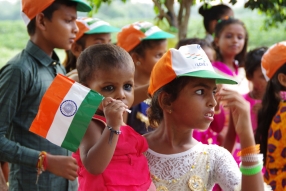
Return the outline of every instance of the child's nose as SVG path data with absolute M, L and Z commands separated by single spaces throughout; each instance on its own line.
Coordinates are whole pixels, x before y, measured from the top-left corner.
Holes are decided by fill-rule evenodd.
M 76 23 L 77 22 L 73 22 L 73 29 L 72 27 L 73 32 L 77 34 L 79 31 L 79 29 Z
M 217 102 L 214 95 L 212 95 L 210 101 L 208 102 L 208 106 L 211 107 L 215 107 L 217 104 Z
M 122 89 L 118 90 L 118 91 L 116 95 L 116 99 L 118 100 L 122 100 L 126 98 L 125 93 L 126 92 Z

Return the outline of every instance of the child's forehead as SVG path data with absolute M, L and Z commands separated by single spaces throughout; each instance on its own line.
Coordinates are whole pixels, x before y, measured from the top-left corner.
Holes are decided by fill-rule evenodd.
M 103 72 L 113 71 L 115 72 L 121 70 L 130 71 L 128 70 L 132 71 L 134 70 L 135 72 L 135 68 L 133 62 L 132 63 L 128 60 L 124 61 L 120 61 L 116 63 L 112 64 L 104 63 L 100 63 L 100 65 L 96 68 L 95 72 L 100 72 L 105 71 Z
M 76 6 L 68 6 L 63 4 L 59 4 L 58 9 L 57 9 L 53 12 L 53 16 L 52 18 L 59 16 L 73 17 L 72 18 L 72 19 L 76 19 L 77 17 L 77 13 Z

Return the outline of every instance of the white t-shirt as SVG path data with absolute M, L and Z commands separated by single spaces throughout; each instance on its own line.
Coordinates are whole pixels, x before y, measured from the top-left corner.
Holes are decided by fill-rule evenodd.
M 184 191 L 188 191 L 190 190 L 189 186 L 196 188 L 198 190 L 204 190 L 211 191 L 214 185 L 218 183 L 224 191 L 234 191 L 241 183 L 241 173 L 232 155 L 225 149 L 216 145 L 207 145 L 199 143 L 185 152 L 169 155 L 157 153 L 150 149 L 147 150 L 146 155 L 153 181 L 157 189 L 161 187 L 161 190 Z M 201 187 L 201 189 L 197 188 Z

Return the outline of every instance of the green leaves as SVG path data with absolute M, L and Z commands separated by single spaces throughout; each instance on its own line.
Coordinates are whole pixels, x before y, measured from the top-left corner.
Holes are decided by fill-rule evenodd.
M 261 13 L 265 15 L 266 15 L 266 19 L 264 22 L 264 27 L 266 30 L 270 27 L 278 27 L 279 24 L 283 24 L 283 22 L 286 28 L 285 19 L 286 21 L 286 0 L 249 0 L 249 1 L 245 3 L 245 8 L 249 8 L 253 10 L 256 9 Z

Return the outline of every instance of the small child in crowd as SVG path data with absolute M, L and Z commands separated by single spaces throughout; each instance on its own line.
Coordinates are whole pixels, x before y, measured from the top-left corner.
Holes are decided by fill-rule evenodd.
M 265 47 L 260 47 L 255 49 L 248 52 L 246 58 L 245 64 L 244 67 L 246 74 L 247 79 L 248 79 L 251 84 L 251 91 L 248 93 L 243 95 L 243 96 L 247 102 L 248 101 L 250 105 L 251 110 L 250 111 L 252 125 L 253 133 L 257 132 L 256 131 L 257 125 L 257 115 L 258 111 L 261 107 L 261 101 L 263 96 L 265 92 L 267 82 L 262 72 L 261 65 L 261 63 L 262 57 L 267 50 L 267 48 Z M 233 152 L 233 155 L 238 164 L 241 162 L 239 157 L 237 155 L 240 149 L 240 145 L 239 140 L 236 135 L 235 128 L 228 128 L 228 130 L 224 144 L 224 148 L 225 148 L 231 152 Z M 232 127 L 234 126 L 229 126 Z
M 238 85 L 232 86 L 226 85 L 222 86 L 238 91 L 241 95 L 249 92 L 249 85 L 247 80 L 245 76 L 245 72 L 242 66 L 244 65 L 248 41 L 248 34 L 243 22 L 237 19 L 228 17 L 223 19 L 219 20 L 215 28 L 215 38 L 213 43 L 216 53 L 216 61 L 212 63 L 214 68 L 216 72 L 233 79 L 238 82 Z M 217 129 L 222 129 L 220 134 L 218 136 L 218 140 L 219 146 L 223 144 L 228 125 L 234 125 L 232 124 L 228 108 L 223 108 L 219 100 L 215 110 L 215 116 L 212 125 L 218 125 Z M 220 89 L 221 85 L 217 87 Z
M 127 108 L 132 106 L 134 98 L 134 78 L 135 68 L 131 57 L 126 51 L 118 46 L 111 44 L 92 45 L 83 51 L 78 59 L 78 66 L 79 82 L 103 95 L 105 98 L 102 103 L 100 108 L 95 114 L 79 147 L 79 150 L 72 155 L 77 159 L 79 167 L 78 171 L 79 191 L 84 191 L 88 190 L 95 191 L 144 191 L 151 190 L 155 191 L 155 188 L 151 180 L 147 160 L 143 153 L 147 150 L 148 146 L 146 139 L 123 122 L 123 114 Z
M 265 167 L 264 180 L 271 186 L 274 191 L 281 191 L 286 189 L 286 172 L 285 168 L 286 164 L 286 138 L 286 130 L 285 126 L 286 120 L 286 90 L 286 41 L 282 41 L 270 47 L 266 53 L 262 56 L 262 71 L 267 81 L 266 89 L 262 101 L 262 107 L 258 113 L 258 124 L 255 136 L 257 143 L 261 145 L 261 151 L 264 156 L 264 163 Z
M 206 33 L 206 35 L 205 40 L 210 44 L 212 43 L 214 39 L 213 35 L 215 30 L 215 27 L 218 21 L 226 17 L 233 17 L 234 15 L 233 10 L 228 6 L 224 4 L 220 4 L 212 6 L 206 3 L 199 8 L 199 15 L 200 13 L 203 17 L 203 22 Z
M 77 59 L 82 51 L 86 48 L 94 44 L 104 44 L 111 43 L 111 33 L 120 31 L 120 29 L 112 26 L 108 23 L 104 21 L 97 18 L 78 18 L 76 22 L 79 29 L 79 31 L 76 36 L 70 50 L 66 50 L 66 57 L 63 63 L 67 72 L 68 72 L 67 77 L 68 77 L 78 82 L 78 76 L 76 68 L 76 63 Z
M 117 38 L 117 45 L 125 49 L 131 56 L 133 60 L 135 67 L 134 86 L 136 89 L 135 95 L 135 99 L 132 109 L 131 107 L 132 112 L 128 114 L 127 123 L 139 133 L 144 134 L 153 129 L 149 127 L 148 119 L 146 115 L 146 110 L 149 106 L 149 101 L 145 99 L 147 99 L 147 92 L 149 81 L 150 76 L 152 69 L 155 64 L 167 50 L 167 38 L 173 38 L 173 35 L 162 30 L 158 27 L 149 22 L 136 22 L 122 28 L 122 31 L 118 33 Z M 141 88 L 142 91 L 137 92 L 138 88 Z
M 149 148 L 146 153 L 153 180 L 156 186 L 157 190 L 178 190 L 182 191 L 193 190 L 203 190 L 210 191 L 216 182 L 218 183 L 224 191 L 239 190 L 246 191 L 263 190 L 263 181 L 261 173 L 262 165 L 262 161 L 256 156 L 260 148 L 255 143 L 252 131 L 249 111 L 249 107 L 246 100 L 235 91 L 223 89 L 216 94 L 216 83 L 220 83 L 235 84 L 236 82 L 216 73 L 206 55 L 199 45 L 182 46 L 179 50 L 171 49 L 157 62 L 152 71 L 148 92 L 152 99 L 148 113 L 150 124 L 158 128 L 145 135 L 148 142 Z M 225 107 L 228 107 L 232 112 L 237 133 L 241 139 L 242 151 L 241 150 L 242 163 L 240 168 L 241 174 L 231 154 L 223 148 L 216 145 L 205 145 L 193 139 L 192 135 L 193 129 L 199 129 L 204 130 L 208 128 L 214 117 L 214 109 L 216 105 L 215 93 L 218 97 L 218 99 L 225 102 Z M 247 155 L 253 156 L 254 160 L 248 160 Z
M 225 118 L 224 115 L 219 115 L 216 117 L 222 117 L 221 119 L 217 119 L 211 123 L 209 128 L 208 129 L 204 131 L 198 130 L 194 130 L 193 133 L 193 137 L 197 140 L 205 144 L 219 144 L 217 140 L 217 134 L 221 132 Z M 206 54 L 211 63 L 215 61 L 215 52 L 211 44 L 210 44 L 204 39 L 195 38 L 191 38 L 189 39 L 184 39 L 180 40 L 176 46 L 177 50 L 178 49 L 182 46 L 190 44 L 199 44 Z M 216 124 L 219 123 L 221 124 Z

